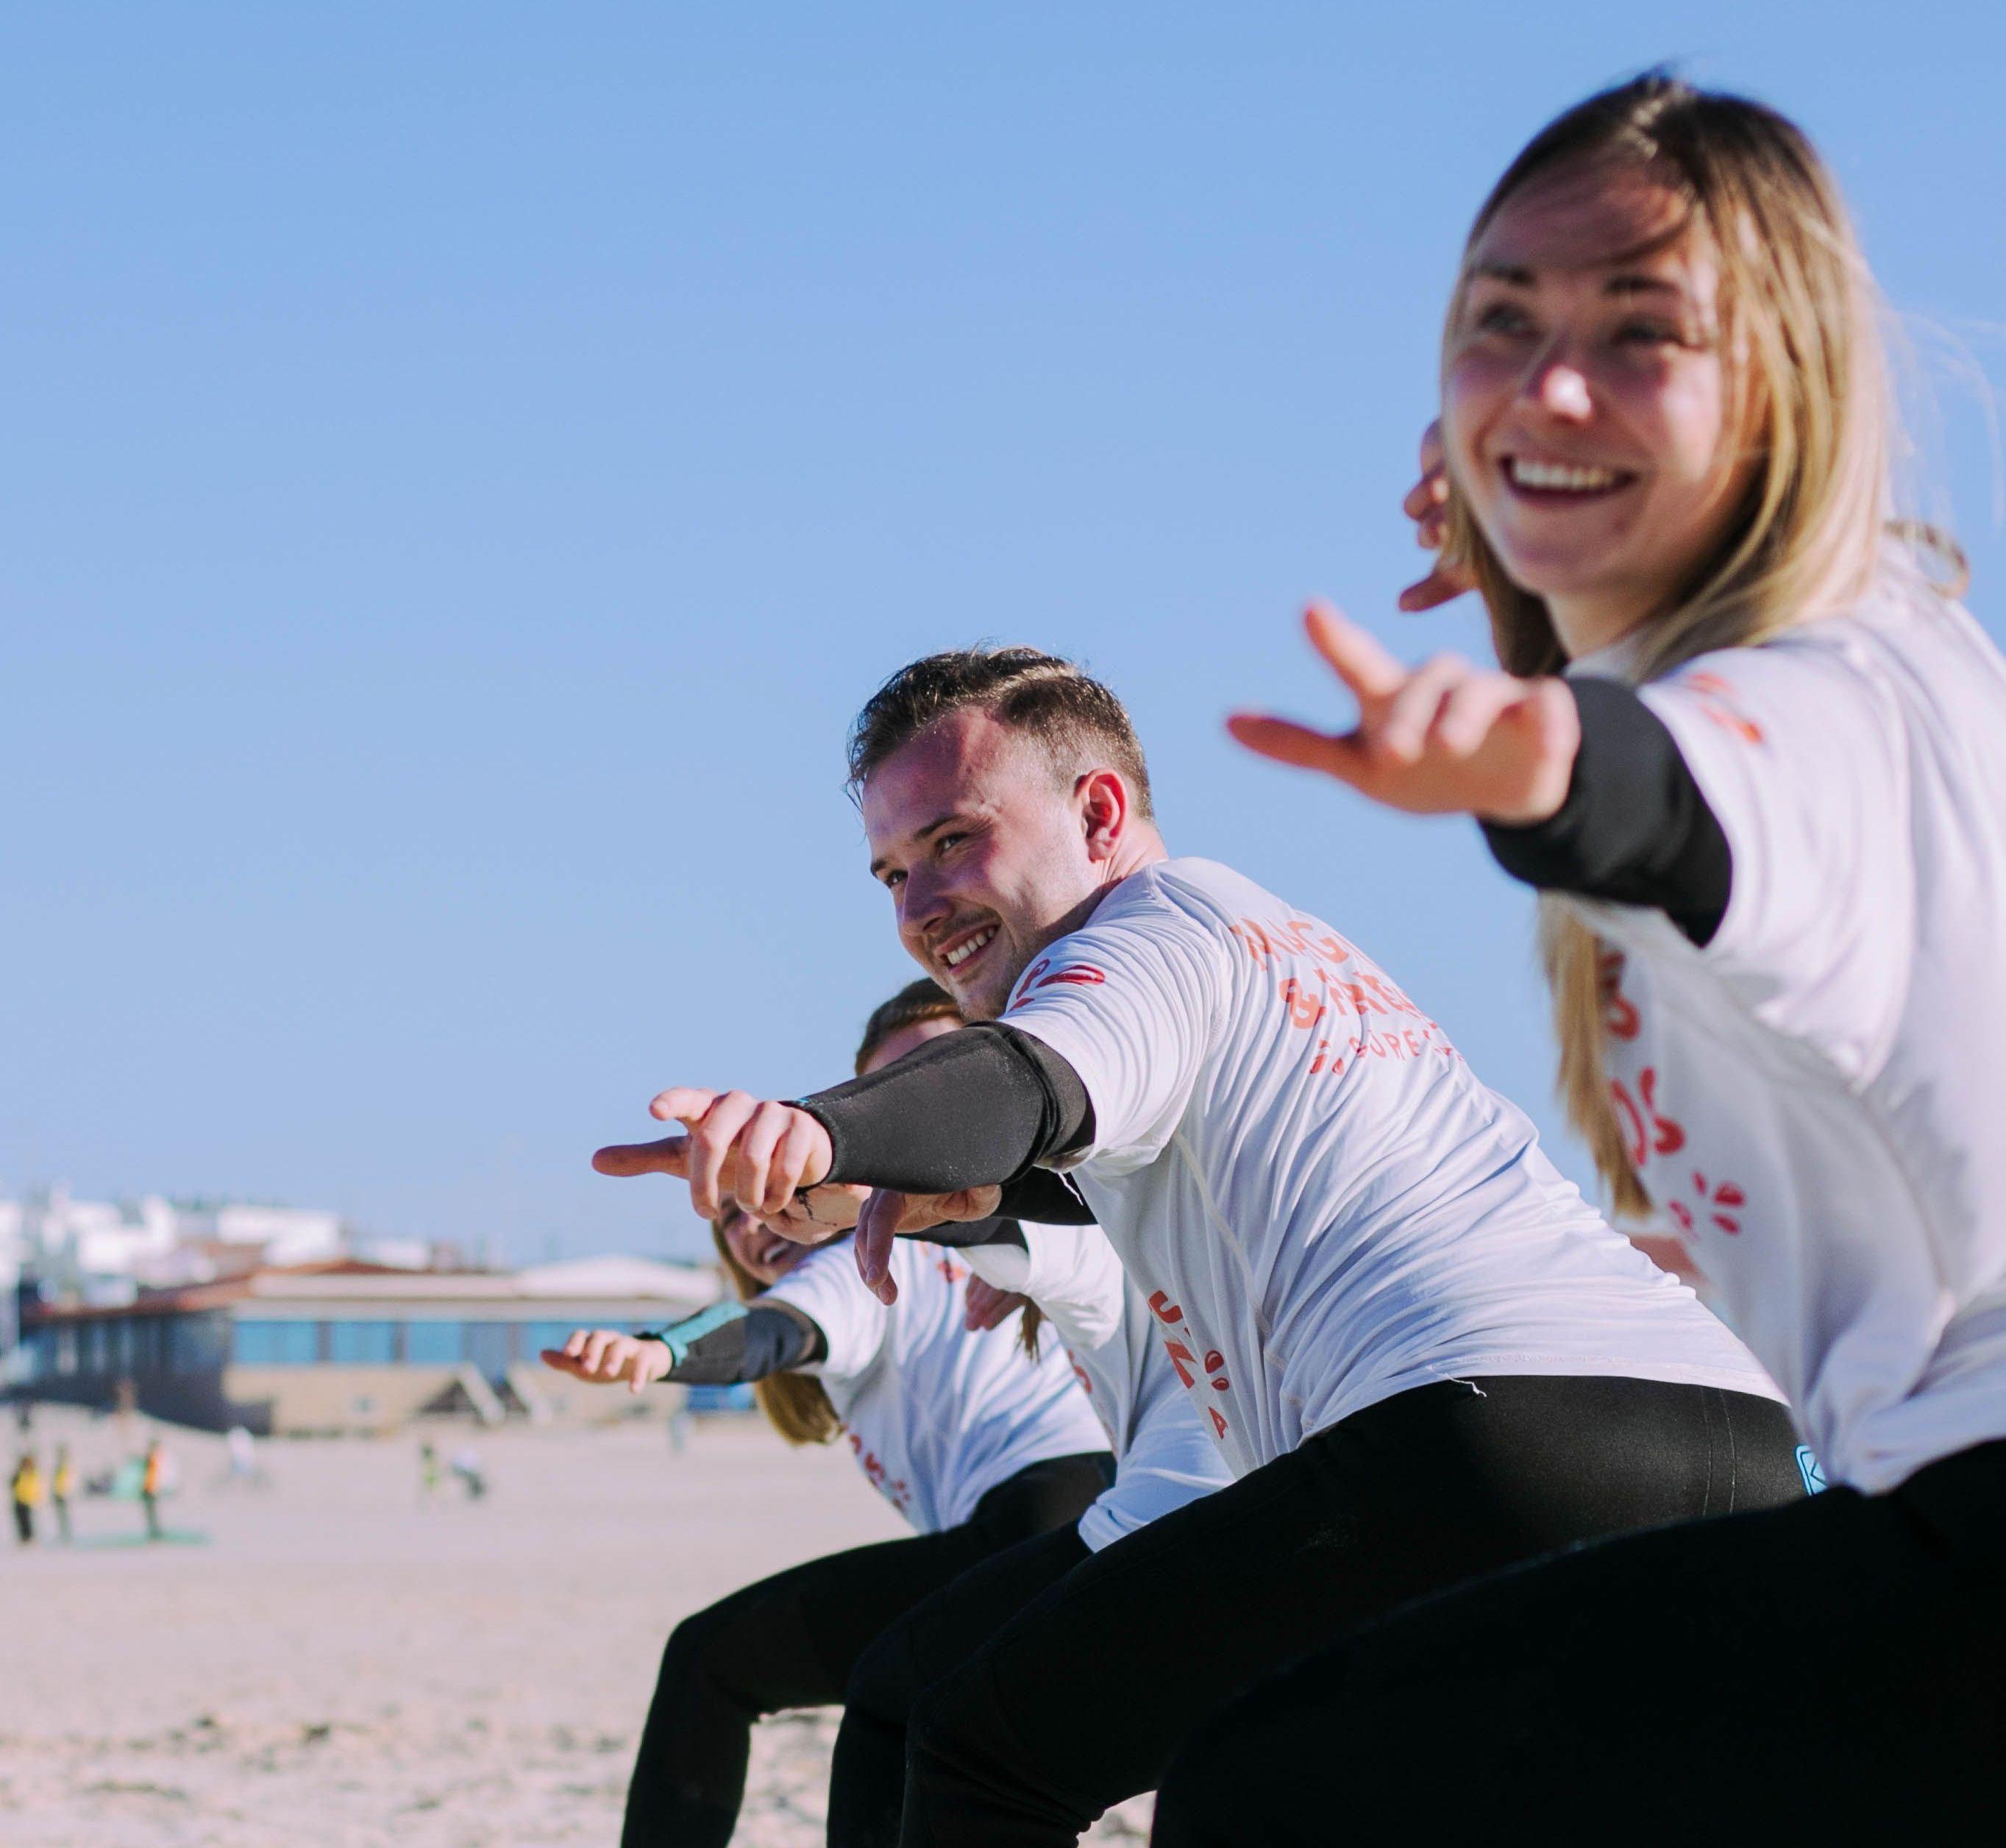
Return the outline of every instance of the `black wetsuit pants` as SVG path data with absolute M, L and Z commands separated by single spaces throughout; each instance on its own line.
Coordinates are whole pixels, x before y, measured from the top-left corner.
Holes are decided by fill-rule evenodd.
M 784 1709 L 839 1702 L 854 1661 L 882 1628 L 917 1602 L 996 1551 L 1054 1529 L 1069 1529 L 1111 1480 L 1112 1459 L 1101 1452 L 1034 1463 L 987 1492 L 967 1522 L 933 1534 L 879 1543 L 811 1561 L 751 1585 L 687 1619 L 670 1635 L 636 1758 L 621 1839 L 623 1848 L 723 1848 L 732 1836 L 741 1804 L 751 1727 L 760 1716 Z
M 1994 1441 L 1928 1466 L 1894 1491 L 1871 1497 L 1837 1487 L 1797 1505 L 1614 1540 L 1511 1572 L 1410 1607 L 1269 1682 L 1206 1724 L 1182 1750 L 1159 1800 L 1160 1848 L 1310 1848 L 1310 1845 L 1501 1841 L 1574 1843 L 1983 1843 L 1998 1837 L 2006 1754 L 2006 1441 Z
M 1013 1848 L 1071 1843 L 1109 1805 L 1156 1786 L 1181 1738 L 1233 1695 L 1303 1655 L 1421 1595 L 1586 1539 L 1801 1498 L 1804 1488 L 1788 1414 L 1775 1402 L 1712 1389 L 1616 1378 L 1515 1377 L 1422 1386 L 1355 1414 L 1279 1459 L 1071 1566 L 997 1629 L 997 1593 L 1013 1571 L 1033 1582 L 1061 1552 L 1056 1542 L 1016 1550 L 913 1608 L 858 1663 L 832 1794 L 831 1848 Z M 906 1721 L 903 1811 L 892 1807 L 888 1762 Z

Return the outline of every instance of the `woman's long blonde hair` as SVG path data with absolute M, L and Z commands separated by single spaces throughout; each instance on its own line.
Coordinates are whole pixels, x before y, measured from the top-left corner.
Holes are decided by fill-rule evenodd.
M 1858 600 L 1874 579 L 1892 516 L 1891 457 L 1896 431 L 1873 284 L 1835 183 L 1814 149 L 1793 123 L 1761 105 L 1652 72 L 1587 99 L 1546 126 L 1515 159 L 1476 215 L 1445 330 L 1445 366 L 1456 333 L 1472 252 L 1502 206 L 1529 182 L 1570 166 L 1641 169 L 1684 199 L 1686 212 L 1665 243 L 1690 233 L 1704 238 L 1720 273 L 1719 339 L 1728 375 L 1736 452 L 1754 464 L 1744 496 L 1716 544 L 1645 625 L 1634 680 L 1656 679 L 1707 651 L 1754 643 Z M 1555 899 L 1542 898 L 1539 935 L 1561 1048 L 1559 1087 L 1570 1120 L 1586 1140 L 1619 1215 L 1649 1211 L 1612 1101 L 1604 1058 L 1605 998 L 1597 939 Z M 1557 673 L 1567 660 L 1544 600 L 1512 583 L 1452 485 L 1445 558 L 1469 571 L 1486 602 L 1501 664 L 1521 676 Z M 1962 571 L 1954 546 L 1923 528 L 1902 525 L 1900 536 L 1939 547 Z
M 808 1374 L 788 1371 L 771 1375 L 752 1383 L 755 1401 L 772 1427 L 790 1445 L 827 1444 L 839 1436 L 842 1424 L 820 1380 Z M 737 1209 L 730 1208 L 712 1223 L 712 1233 L 721 1265 L 741 1301 L 751 1302 L 763 1294 L 767 1287 L 739 1261 L 730 1248 L 723 1230 Z
M 753 1382 L 755 1400 L 772 1427 L 790 1445 L 827 1444 L 839 1434 L 842 1424 L 821 1382 L 810 1375 L 783 1371 Z M 909 1026 L 936 1019 L 961 1022 L 963 1018 L 952 998 L 928 978 L 920 978 L 879 1005 L 868 1018 L 855 1056 L 855 1068 L 860 1075 L 875 1051 L 895 1033 Z M 732 1215 L 728 1212 L 712 1223 L 711 1231 L 723 1269 L 741 1302 L 753 1301 L 767 1289 L 733 1254 L 723 1230 Z M 1036 1358 L 1042 1315 L 1033 1304 L 1022 1311 L 1021 1339 L 1027 1353 Z

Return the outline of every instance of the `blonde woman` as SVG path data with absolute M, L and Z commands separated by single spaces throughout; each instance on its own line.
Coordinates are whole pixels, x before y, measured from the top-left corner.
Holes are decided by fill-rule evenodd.
M 1055 1343 L 1035 1359 L 1023 1351 L 1014 1327 L 969 1330 L 964 1255 L 909 1241 L 899 1260 L 899 1301 L 887 1307 L 864 1287 L 846 1238 L 810 1250 L 727 1209 L 713 1230 L 740 1297 L 648 1337 L 581 1329 L 544 1360 L 579 1378 L 642 1389 L 655 1378 L 712 1384 L 751 1380 L 771 1422 L 792 1443 L 846 1441 L 867 1478 L 916 1529 L 915 1536 L 816 1558 L 749 1586 L 684 1621 L 668 1640 L 630 1787 L 622 1839 L 626 1848 L 719 1848 L 731 1839 L 741 1802 L 751 1725 L 762 1715 L 789 1707 L 839 1704 L 853 1663 L 886 1624 L 993 1553 L 1077 1521 L 1113 1479 L 1107 1436 Z M 872 1015 L 857 1058 L 860 1071 L 875 1070 L 906 1051 L 916 1026 L 955 1016 L 952 1003 L 930 983 L 906 990 Z
M 1157 1839 L 1172 1844 L 1322 1841 L 1335 1795 L 1350 1832 L 1456 1838 L 1523 1815 L 1543 1839 L 1696 1840 L 1726 1824 L 1737 1839 L 1959 1839 L 1995 1802 L 2006 1705 L 2006 1149 L 1997 1054 L 2006 1026 L 2006 664 L 1935 579 L 1916 530 L 1890 525 L 1890 428 L 1870 283 L 1830 174 L 1798 130 L 1768 110 L 1650 76 L 1571 110 L 1529 144 L 1478 216 L 1448 318 L 1441 439 L 1447 471 L 1409 503 L 1448 556 L 1415 606 L 1472 579 L 1487 601 L 1505 673 L 1441 660 L 1411 673 L 1336 616 L 1313 616 L 1314 639 L 1360 707 L 1355 729 L 1332 737 L 1265 718 L 1235 723 L 1243 741 L 1407 811 L 1473 814 L 1505 870 L 1541 889 L 1568 1103 L 1621 1204 L 1653 1203 L 1681 1227 L 1725 1314 L 1783 1387 L 1833 1489 L 1800 1505 L 1602 1545 L 1399 1616 L 1267 1688 L 1200 1737 L 1165 1790 Z M 1450 1725 L 1456 1777 L 1419 1790 Z

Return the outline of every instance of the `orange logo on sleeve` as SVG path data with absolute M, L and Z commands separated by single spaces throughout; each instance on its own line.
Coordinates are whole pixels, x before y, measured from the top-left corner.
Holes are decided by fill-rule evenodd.
M 1007 1011 L 1022 1004 L 1032 994 L 1040 989 L 1060 985 L 1096 986 L 1103 984 L 1107 979 L 1104 972 L 1094 966 L 1082 963 L 1053 970 L 1051 959 L 1043 959 L 1033 964 L 1020 979 Z
M 1736 702 L 1738 696 L 1733 685 L 1719 674 L 1702 670 L 1680 677 L 1678 684 L 1698 694 L 1698 707 L 1711 721 L 1747 743 L 1758 744 L 1763 743 L 1765 735 L 1759 724 L 1744 713 Z

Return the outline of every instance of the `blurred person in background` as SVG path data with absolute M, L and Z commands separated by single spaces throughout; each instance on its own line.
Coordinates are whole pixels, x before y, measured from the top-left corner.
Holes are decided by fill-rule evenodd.
M 150 1541 L 160 1541 L 164 1536 L 159 1518 L 159 1501 L 169 1488 L 169 1466 L 164 1446 L 157 1437 L 149 1441 L 143 1460 L 138 1494 L 143 1511 L 146 1538 Z
M 443 1481 L 443 1471 L 436 1446 L 430 1439 L 421 1442 L 418 1452 L 420 1506 L 430 1506 Z
M 463 1444 L 455 1449 L 450 1459 L 450 1470 L 462 1484 L 468 1502 L 481 1500 L 487 1492 L 487 1484 L 477 1449 L 470 1444 Z
M 1412 672 L 1333 612 L 1312 613 L 1312 638 L 1359 708 L 1354 729 L 1332 736 L 1268 717 L 1234 721 L 1242 741 L 1404 811 L 1473 815 L 1504 870 L 1539 890 L 1567 1103 L 1621 1207 L 1660 1207 L 1692 1244 L 1722 1311 L 1782 1385 L 1832 1487 L 1793 1505 L 1603 1543 L 1430 1602 L 1304 1663 L 1205 1729 L 1163 1790 L 1157 1839 L 1183 1848 L 1326 1841 L 1334 1812 L 1363 1838 L 1480 1839 L 1508 1815 L 1544 1839 L 1976 1839 L 1996 1810 L 2006 1714 L 2006 661 L 1955 599 L 1962 565 L 1948 540 L 1893 519 L 1895 429 L 1870 275 L 1832 173 L 1799 129 L 1766 107 L 1652 74 L 1588 100 L 1546 127 L 1511 165 L 1476 219 L 1447 319 L 1438 452 L 1408 505 L 1446 561 L 1405 600 L 1421 607 L 1473 581 L 1488 607 L 1504 672 L 1442 656 Z
M 543 1359 L 575 1378 L 640 1390 L 657 1379 L 714 1385 L 749 1382 L 770 1424 L 791 1444 L 846 1441 L 866 1477 L 916 1530 L 913 1536 L 817 1558 L 747 1587 L 679 1624 L 665 1649 L 628 1794 L 622 1848 L 720 1848 L 731 1839 L 742 1801 L 751 1725 L 781 1708 L 840 1704 L 857 1660 L 888 1624 L 973 1565 L 1025 1540 L 1075 1524 L 1113 1478 L 1107 1436 L 1055 1344 L 1033 1359 L 1008 1328 L 973 1332 L 966 1326 L 966 1267 L 959 1254 L 910 1241 L 899 1248 L 900 1301 L 887 1306 L 864 1287 L 846 1238 L 811 1249 L 730 1209 L 713 1221 L 713 1237 L 737 1296 L 649 1336 L 582 1329 Z M 927 983 L 903 991 L 870 1017 L 857 1057 L 860 1071 L 876 1070 L 906 1051 L 915 1026 L 956 1019 L 951 999 Z
M 32 1452 L 24 1450 L 19 1453 L 10 1482 L 12 1505 L 19 1544 L 32 1544 L 35 1537 L 35 1511 L 43 1498 L 43 1486 L 37 1459 Z
M 67 1441 L 58 1444 L 54 1459 L 50 1483 L 51 1502 L 55 1513 L 59 1540 L 66 1544 L 72 1540 L 70 1502 L 76 1489 L 76 1472 Z

